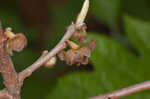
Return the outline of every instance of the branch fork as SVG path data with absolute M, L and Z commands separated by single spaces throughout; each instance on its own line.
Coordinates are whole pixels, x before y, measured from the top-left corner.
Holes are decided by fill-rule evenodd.
M 4 81 L 5 89 L 0 91 L 0 99 L 21 99 L 20 93 L 21 91 L 21 86 L 23 85 L 23 81 L 28 77 L 36 70 L 39 68 L 49 60 L 56 56 L 56 54 L 57 54 L 65 48 L 66 48 L 67 44 L 66 42 L 69 40 L 76 31 L 81 29 L 82 26 L 83 28 L 84 23 L 83 23 L 87 13 L 89 4 L 89 0 L 85 0 L 85 2 L 81 11 L 79 14 L 79 15 L 75 24 L 72 24 L 68 27 L 66 32 L 64 36 L 56 46 L 55 48 L 48 52 L 44 55 L 41 55 L 41 57 L 31 65 L 19 73 L 17 73 L 14 67 L 13 63 L 11 59 L 12 51 L 16 51 L 19 52 L 26 46 L 27 42 L 26 38 L 25 37 L 22 33 L 15 34 L 13 33 L 11 28 L 8 28 L 4 31 L 3 32 L 1 25 L 0 28 L 0 71 L 2 75 Z

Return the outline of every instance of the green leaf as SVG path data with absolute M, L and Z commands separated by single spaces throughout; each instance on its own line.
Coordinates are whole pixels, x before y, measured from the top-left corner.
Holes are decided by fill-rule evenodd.
M 132 17 L 130 17 L 126 15 L 124 18 L 124 26 L 127 33 L 130 39 L 130 42 L 131 40 L 133 46 L 139 51 L 140 55 L 146 56 L 150 55 L 150 42 L 149 44 L 150 36 L 150 23 L 144 22 L 139 20 Z
M 101 35 L 100 36 L 92 33 L 92 35 L 87 35 L 91 37 L 89 38 L 94 38 L 97 42 L 97 46 L 96 50 L 92 53 L 92 55 L 90 59 L 95 68 L 93 72 L 74 72 L 60 78 L 56 87 L 53 91 L 52 90 L 46 98 L 47 99 L 74 99 L 86 99 L 93 96 L 111 91 L 137 83 L 137 82 L 146 80 L 149 78 L 147 73 L 146 71 L 146 74 L 140 72 L 142 68 L 149 70 L 149 66 L 146 65 L 141 68 L 138 64 L 139 63 L 137 57 L 133 54 L 131 53 L 125 48 L 118 43 L 105 36 Z M 143 99 L 144 97 L 148 99 L 150 98 L 147 93 L 143 93 L 141 94 L 137 94 L 128 98 L 129 99 Z
M 121 0 L 91 0 L 91 7 L 90 7 L 92 12 L 94 15 L 95 16 L 100 20 L 107 24 L 108 25 L 113 29 L 117 29 L 118 25 L 118 19 L 120 11 L 121 5 Z
M 130 15 L 135 16 L 143 20 L 150 21 L 150 15 L 149 10 L 150 12 L 150 6 L 149 5 L 150 1 L 148 0 L 123 0 L 122 4 L 124 4 L 122 6 L 124 10 L 124 12 L 129 14 Z

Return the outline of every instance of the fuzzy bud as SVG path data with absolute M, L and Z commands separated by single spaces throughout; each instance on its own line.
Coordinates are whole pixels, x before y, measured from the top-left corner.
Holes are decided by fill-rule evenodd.
M 53 68 L 57 61 L 57 60 L 56 56 L 55 56 L 51 58 L 43 65 L 48 68 Z
M 81 11 L 78 16 L 76 22 L 76 24 L 80 24 L 83 23 L 86 17 L 89 7 L 89 0 L 85 0 L 82 8 Z

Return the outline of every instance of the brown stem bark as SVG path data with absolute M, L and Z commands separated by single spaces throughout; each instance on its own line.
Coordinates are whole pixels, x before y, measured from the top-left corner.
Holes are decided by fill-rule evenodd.
M 18 85 L 18 77 L 13 64 L 11 60 L 11 58 L 6 48 L 6 44 L 7 38 L 4 34 L 3 35 L 2 28 L 0 28 L 1 29 L 0 32 L 1 30 L 0 35 L 0 71 L 2 75 L 4 82 L 5 87 L 6 85 L 6 89 L 11 96 L 13 96 L 13 99 L 19 99 L 20 96 L 19 95 L 20 89 Z

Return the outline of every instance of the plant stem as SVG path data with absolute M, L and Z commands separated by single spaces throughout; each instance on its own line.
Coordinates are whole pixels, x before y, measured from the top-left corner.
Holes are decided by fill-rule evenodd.
M 150 89 L 150 81 L 146 81 L 146 82 L 141 83 L 133 85 L 134 86 L 130 86 L 126 88 L 120 89 L 121 90 L 114 91 L 110 93 L 104 94 L 94 97 L 90 98 L 91 99 L 118 99 L 129 95 L 132 94 L 146 90 Z

